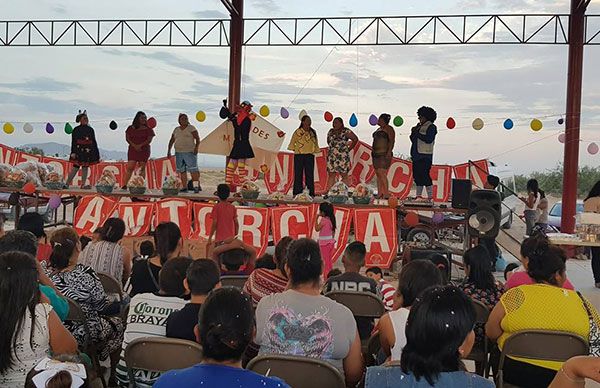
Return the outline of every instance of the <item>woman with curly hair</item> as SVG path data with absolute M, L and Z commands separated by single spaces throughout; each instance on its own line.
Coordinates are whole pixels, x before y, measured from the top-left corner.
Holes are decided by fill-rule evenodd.
M 413 176 L 416 187 L 416 191 L 417 199 L 422 199 L 423 188 L 425 187 L 427 192 L 427 198 L 431 201 L 433 197 L 433 186 L 430 174 L 432 164 L 435 139 L 437 132 L 437 128 L 434 123 L 437 117 L 437 114 L 434 109 L 430 107 L 422 106 L 417 112 L 419 123 L 412 128 L 410 137 L 411 143 L 411 156 L 413 167 Z

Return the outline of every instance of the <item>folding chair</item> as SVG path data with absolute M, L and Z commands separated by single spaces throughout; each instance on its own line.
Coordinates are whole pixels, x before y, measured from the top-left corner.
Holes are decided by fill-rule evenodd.
M 475 345 L 467 358 L 465 359 L 471 360 L 476 362 L 476 373 L 487 378 L 489 375 L 488 367 L 489 363 L 489 340 L 485 335 L 484 337 L 483 343 Z M 485 325 L 488 319 L 490 312 L 486 305 L 479 301 L 472 299 L 472 303 L 476 313 L 476 323 Z
M 234 275 L 225 275 L 220 278 L 222 286 L 232 286 L 241 289 L 243 288 L 249 276 L 245 275 L 236 276 Z
M 247 365 L 247 369 L 266 376 L 275 376 L 280 378 L 293 388 L 345 388 L 345 380 L 343 375 L 333 366 L 328 362 L 318 359 L 306 357 L 282 355 L 261 355 L 251 360 Z
M 125 349 L 124 358 L 126 364 L 129 382 L 129 387 L 135 387 L 134 369 L 138 369 L 156 372 L 165 372 L 170 370 L 188 368 L 201 362 L 202 358 L 202 348 L 198 343 L 186 340 L 162 337 L 145 337 L 136 339 L 129 343 Z
M 380 332 L 378 331 L 370 337 L 367 343 L 366 351 L 363 355 L 365 359 L 366 366 L 373 366 L 378 365 L 378 356 L 381 349 L 380 336 Z
M 101 272 L 97 272 L 97 276 L 98 276 L 105 292 L 108 294 L 118 294 L 120 302 L 122 300 L 122 296 L 123 290 L 120 282 L 112 276 L 110 274 Z
M 499 361 L 497 381 L 496 380 L 497 387 L 502 388 L 514 387 L 513 385 L 504 383 L 503 378 L 503 369 L 505 357 L 516 357 L 540 360 L 564 362 L 572 357 L 580 355 L 587 355 L 589 351 L 587 340 L 575 334 L 566 332 L 541 330 L 520 331 L 507 338 L 503 346 Z

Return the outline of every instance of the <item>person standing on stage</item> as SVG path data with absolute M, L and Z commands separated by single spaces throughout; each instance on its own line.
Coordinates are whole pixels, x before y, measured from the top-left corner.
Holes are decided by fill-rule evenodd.
M 145 113 L 141 111 L 138 111 L 135 116 L 131 126 L 130 125 L 126 131 L 126 140 L 129 145 L 128 150 L 128 159 L 124 184 L 122 189 L 126 190 L 130 179 L 135 169 L 139 167 L 141 176 L 145 178 L 146 165 L 150 157 L 151 151 L 151 147 L 150 145 L 155 134 L 153 130 L 147 126 L 147 117 Z
M 329 191 L 334 184 L 338 175 L 339 174 L 346 185 L 349 185 L 348 174 L 351 168 L 351 162 L 350 153 L 354 147 L 358 144 L 358 138 L 354 132 L 344 126 L 342 118 L 336 117 L 333 121 L 333 128 L 330 129 L 327 136 L 328 149 L 327 160 L 327 170 L 328 174 L 327 191 Z
M 417 112 L 419 123 L 412 128 L 410 137 L 411 143 L 411 156 L 413 167 L 413 174 L 416 190 L 417 200 L 421 200 L 424 186 L 427 192 L 427 198 L 431 201 L 433 197 L 433 191 L 432 180 L 430 176 L 430 172 L 432 164 L 435 139 L 437 132 L 437 128 L 434 124 L 437 114 L 434 109 L 430 107 L 422 106 Z
M 251 120 L 252 110 L 252 104 L 247 101 L 243 101 L 238 108 L 236 114 L 228 116 L 230 120 L 233 124 L 234 128 L 234 141 L 232 149 L 229 156 L 229 160 L 226 169 L 226 184 L 233 185 L 233 176 L 237 169 L 238 171 L 240 182 L 244 183 L 248 175 L 248 171 L 246 167 L 246 160 L 255 157 L 249 138 L 252 125 Z
M 587 197 L 584 201 L 584 212 L 600 213 L 600 181 L 597 181 L 590 191 Z M 592 269 L 596 288 L 600 288 L 600 247 L 591 247 L 592 257 Z
M 303 191 L 305 184 L 308 189 L 311 197 L 315 196 L 314 176 L 315 158 L 315 154 L 319 152 L 319 146 L 316 132 L 311 126 L 311 117 L 305 114 L 301 119 L 300 127 L 294 132 L 291 140 L 288 149 L 294 152 L 294 180 L 293 195 L 295 196 Z
M 100 159 L 99 151 L 95 136 L 94 129 L 90 126 L 86 110 L 80 111 L 76 117 L 76 122 L 80 124 L 74 128 L 72 134 L 72 139 L 70 161 L 73 165 L 65 185 L 65 189 L 69 187 L 81 167 L 82 173 L 81 189 L 87 189 L 91 188 L 86 183 L 90 166 L 98 163 Z
M 390 168 L 393 154 L 393 149 L 395 142 L 395 131 L 389 124 L 391 117 L 388 113 L 383 113 L 379 116 L 378 123 L 379 127 L 373 134 L 372 157 L 375 173 L 377 178 L 378 196 L 380 198 L 389 198 L 389 184 L 387 176 L 388 169 Z
M 167 158 L 171 156 L 171 150 L 174 145 L 175 149 L 176 169 L 180 175 L 181 181 L 183 186 L 181 192 L 187 192 L 188 184 L 188 180 L 187 173 L 190 172 L 194 193 L 201 191 L 200 182 L 200 174 L 198 168 L 197 157 L 200 140 L 197 129 L 189 123 L 188 115 L 180 112 L 178 120 L 180 125 L 174 129 L 173 133 L 168 146 Z

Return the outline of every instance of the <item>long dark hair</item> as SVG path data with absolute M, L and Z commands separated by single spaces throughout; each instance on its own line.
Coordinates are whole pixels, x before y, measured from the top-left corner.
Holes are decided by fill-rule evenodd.
M 600 180 L 594 184 L 594 185 L 587 196 L 584 201 L 594 197 L 599 197 L 600 195 Z
M 30 345 L 33 349 L 33 331 L 35 327 L 35 308 L 41 298 L 38 283 L 38 274 L 35 259 L 32 255 L 22 252 L 10 251 L 0 255 L 0 334 L 0 374 L 4 374 L 14 365 L 16 356 L 17 338 L 23 327 L 25 315 L 28 311 L 32 320 L 30 338 Z
M 301 127 L 303 126 L 304 122 L 306 119 L 310 119 L 310 116 L 306 115 L 304 115 L 303 117 L 302 115 L 300 126 Z M 315 130 L 311 127 L 309 127 L 309 130 L 311 134 L 315 139 L 317 138 L 317 134 Z
M 540 190 L 538 181 L 535 179 L 529 179 L 527 182 L 526 187 L 528 192 L 533 192 L 536 196 L 537 197 Z
M 454 286 L 449 285 L 427 289 L 412 307 L 409 314 L 406 327 L 406 345 L 403 349 L 401 357 L 401 367 L 404 373 L 410 373 L 419 381 L 423 376 L 429 384 L 434 386 L 441 373 L 465 370 L 458 349 L 473 329 L 476 318 L 475 311 L 471 301 L 461 290 Z
M 429 260 L 414 260 L 402 266 L 398 276 L 398 286 L 396 294 L 402 297 L 402 307 L 408 308 L 412 306 L 423 291 L 433 286 L 438 286 L 443 284 L 443 276 L 441 271 Z
M 132 125 L 136 129 L 140 127 L 140 118 L 143 114 L 145 116 L 146 114 L 142 111 L 138 111 L 135 116 L 133 120 Z
M 69 262 L 76 248 L 79 241 L 79 237 L 74 229 L 69 227 L 65 227 L 58 230 L 53 233 L 50 239 L 50 243 L 52 247 L 52 251 L 49 259 L 51 267 L 58 270 L 64 269 L 69 266 Z
M 154 239 L 156 251 L 160 258 L 161 265 L 165 263 L 168 259 L 170 254 L 174 252 L 178 244 L 182 237 L 180 229 L 174 222 L 164 222 L 159 224 L 154 232 Z
M 473 283 L 477 289 L 484 290 L 493 290 L 495 287 L 494 277 L 492 271 L 492 261 L 487 249 L 483 245 L 478 245 L 466 251 L 463 257 L 464 264 L 469 267 L 469 274 L 467 280 Z
M 285 265 L 287 262 L 287 257 L 288 251 L 290 244 L 295 240 L 289 236 L 285 236 L 276 244 L 275 251 L 274 260 L 277 267 L 283 274 L 287 276 L 285 272 Z
M 319 211 L 323 213 L 326 217 L 330 219 L 332 226 L 333 231 L 337 230 L 336 229 L 336 222 L 334 208 L 332 204 L 328 202 L 322 202 L 319 207 Z
M 292 286 L 308 283 L 317 284 L 319 283 L 323 265 L 319 246 L 317 242 L 311 239 L 303 238 L 293 241 L 288 249 L 287 264 L 290 271 L 287 275 L 290 280 Z
M 546 283 L 559 286 L 556 280 L 556 274 L 564 275 L 566 268 L 566 254 L 561 248 L 551 244 L 548 240 L 542 240 L 540 239 L 530 254 L 527 269 L 528 275 L 537 283 Z
M 116 243 L 122 239 L 124 235 L 126 229 L 125 224 L 123 220 L 119 218 L 110 218 L 105 221 L 103 226 L 100 230 L 100 236 L 101 240 L 109 242 Z

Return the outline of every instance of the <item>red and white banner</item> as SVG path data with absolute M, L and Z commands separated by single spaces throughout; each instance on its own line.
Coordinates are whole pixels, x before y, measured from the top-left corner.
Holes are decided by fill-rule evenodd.
M 116 206 L 117 217 L 121 218 L 124 222 L 126 227 L 125 234 L 126 237 L 138 237 L 143 236 L 149 233 L 155 206 L 154 203 L 144 202 L 137 202 L 135 203 L 118 203 Z
M 396 219 L 396 213 L 395 209 L 354 209 L 354 227 L 355 237 L 357 241 L 364 241 L 366 248 L 366 266 L 378 266 L 384 268 L 388 268 L 397 254 L 398 250 Z
M 278 192 L 282 192 L 287 193 L 293 185 L 293 154 L 286 152 L 280 152 L 277 156 L 274 164 L 264 176 L 265 185 L 269 193 Z
M 343 207 L 338 207 L 334 207 L 334 212 L 336 220 L 336 228 L 334 232 L 335 244 L 335 250 L 332 259 L 334 263 L 335 263 L 345 250 L 349 237 L 352 218 L 352 213 L 351 209 Z M 319 233 L 313 228 L 315 217 L 317 217 L 318 211 L 318 205 L 312 207 L 312 213 L 310 222 L 311 238 L 317 240 Z
M 41 155 L 36 155 L 30 154 L 23 152 L 17 152 L 16 157 L 14 163 L 17 164 L 29 161 L 34 161 L 36 162 L 41 161 L 42 157 Z
M 153 168 L 153 177 L 155 184 L 155 188 L 162 188 L 162 184 L 166 178 L 170 176 L 177 175 L 175 161 L 175 157 L 171 156 L 170 158 L 165 157 L 152 160 Z
M 103 225 L 107 218 L 111 216 L 115 209 L 116 202 L 111 199 L 97 195 L 93 196 L 85 196 L 81 198 L 75 211 L 73 221 L 73 226 L 79 235 L 91 235 L 94 231 L 94 230 Z
M 321 148 L 319 153 L 315 155 L 315 163 L 314 176 L 315 190 L 316 194 L 326 194 L 328 176 L 327 171 L 327 156 L 328 148 Z
M 45 157 L 42 160 L 42 162 L 48 165 L 52 166 L 53 170 L 59 174 L 65 180 L 69 173 L 71 168 L 71 163 L 65 160 L 55 158 Z
M 412 168 L 412 163 L 409 161 L 393 158 L 387 176 L 389 184 L 389 191 L 395 196 L 400 199 L 404 199 L 408 197 L 410 193 L 413 181 Z
M 199 239 L 203 239 L 207 240 L 212 226 L 212 212 L 214 205 L 210 204 L 202 203 L 193 203 L 194 227 L 193 238 Z
M 10 147 L 2 145 L 0 145 L 0 163 L 11 165 L 13 165 L 17 155 L 17 151 L 14 149 Z
M 431 168 L 430 174 L 433 184 L 433 202 L 447 202 L 450 196 L 451 189 L 451 185 L 452 167 L 443 165 L 433 165 Z
M 285 236 L 289 236 L 295 239 L 307 237 L 311 234 L 311 230 L 312 226 L 309 206 L 280 206 L 278 207 L 269 208 L 270 212 L 272 228 L 273 238 L 274 243 L 276 244 Z
M 371 157 L 372 147 L 363 142 L 359 142 L 352 151 L 351 160 L 352 166 L 349 174 L 350 176 L 350 182 L 353 187 L 360 182 L 370 182 L 372 179 L 375 173 Z
M 94 182 L 96 182 L 102 175 L 105 170 L 111 171 L 116 177 L 118 186 L 120 187 L 124 185 L 125 174 L 126 170 L 126 162 L 101 162 L 93 166 L 93 175 L 95 179 Z
M 155 225 L 164 222 L 173 222 L 179 226 L 183 238 L 186 239 L 192 236 L 192 209 L 193 207 L 191 201 L 183 199 L 166 199 L 156 202 L 156 210 Z
M 453 170 L 454 178 L 459 179 L 470 179 L 474 187 L 481 189 L 483 189 L 485 183 L 489 174 L 489 164 L 487 160 L 479 160 L 471 163 L 466 163 L 454 166 L 453 165 Z
M 269 235 L 269 225 L 268 208 L 262 208 L 238 207 L 237 211 L 239 226 L 239 232 L 238 237 L 245 243 L 254 247 L 257 251 L 257 258 L 263 255 L 268 245 Z

